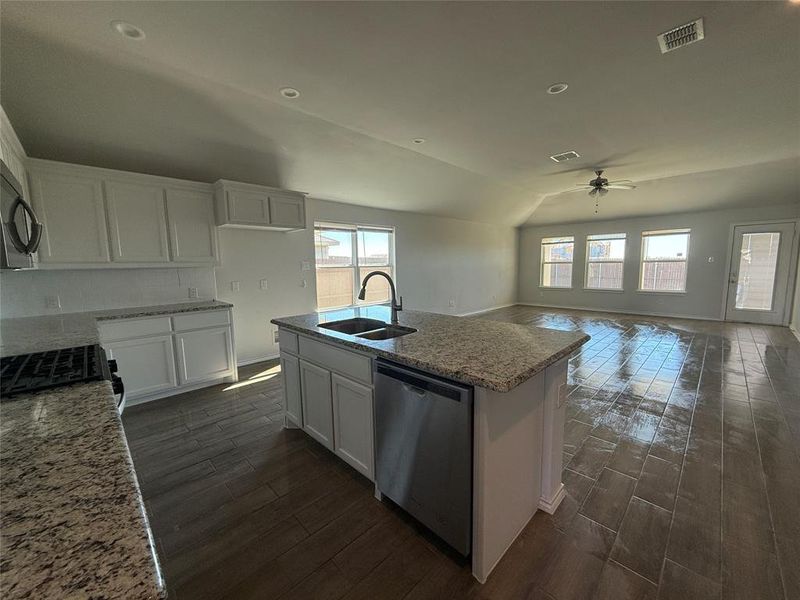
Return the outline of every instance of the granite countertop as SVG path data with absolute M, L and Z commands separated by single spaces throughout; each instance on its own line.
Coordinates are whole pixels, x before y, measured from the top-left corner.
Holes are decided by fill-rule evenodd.
M 109 381 L 99 381 L 62 387 L 31 394 L 0 404 L 0 462 L 2 473 L 2 503 L 0 507 L 0 528 L 2 532 L 2 556 L 0 560 L 0 595 L 4 598 L 91 598 L 147 599 L 165 597 L 166 593 L 132 463 Z
M 145 317 L 190 312 L 196 312 L 231 308 L 232 304 L 220 301 L 205 301 L 185 302 L 143 307 L 123 308 L 88 312 L 70 313 L 8 319 L 0 319 L 0 356 L 8 356 L 99 343 L 97 321 Z
M 386 306 L 373 306 L 322 313 L 315 313 L 272 319 L 274 324 L 384 358 L 464 383 L 501 392 L 507 392 L 560 359 L 568 356 L 591 338 L 581 332 L 569 332 L 500 322 L 473 317 L 461 317 L 414 311 L 401 311 L 398 315 L 399 324 L 417 329 L 416 333 L 388 340 L 369 340 L 321 328 L 318 324 L 356 317 L 375 318 L 386 322 L 390 321 L 390 309 Z

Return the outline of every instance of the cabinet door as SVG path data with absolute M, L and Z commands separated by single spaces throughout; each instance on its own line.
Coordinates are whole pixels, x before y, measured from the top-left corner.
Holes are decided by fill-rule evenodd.
M 30 179 L 33 208 L 45 226 L 38 254 L 41 263 L 110 263 L 109 246 L 101 179 L 88 176 L 36 169 L 30 171 Z
M 106 189 L 112 247 L 112 257 L 115 262 L 169 262 L 169 257 L 163 187 L 155 185 L 106 181 Z
M 209 192 L 175 189 L 166 190 L 167 211 L 172 260 L 176 262 L 215 262 L 217 253 L 216 242 L 216 232 L 213 208 L 213 194 Z
M 305 228 L 305 220 L 304 199 L 301 197 L 286 195 L 274 194 L 270 194 L 269 199 L 269 208 L 270 224 L 273 226 Z
M 302 395 L 303 429 L 318 441 L 330 450 L 334 450 L 333 437 L 333 420 L 331 390 L 331 373 L 327 370 L 300 359 L 301 390 Z
M 233 372 L 233 357 L 230 327 L 218 328 L 193 331 L 175 335 L 177 347 L 179 380 L 181 385 L 192 384 L 228 376 Z
M 145 338 L 107 343 L 102 344 L 109 357 L 117 360 L 120 376 L 125 384 L 126 396 L 129 400 L 167 390 L 177 387 L 174 356 L 173 340 L 171 335 L 164 335 Z
M 264 225 L 269 223 L 268 204 L 268 199 L 266 193 L 252 190 L 230 189 L 226 191 L 230 221 L 243 224 L 260 224 Z
M 303 425 L 302 417 L 301 396 L 300 373 L 299 359 L 289 354 L 281 353 L 281 370 L 283 374 L 284 390 L 284 408 L 286 417 L 299 426 Z
M 334 423 L 334 450 L 337 455 L 368 478 L 374 481 L 373 430 L 373 418 L 372 389 L 332 373 L 332 392 Z

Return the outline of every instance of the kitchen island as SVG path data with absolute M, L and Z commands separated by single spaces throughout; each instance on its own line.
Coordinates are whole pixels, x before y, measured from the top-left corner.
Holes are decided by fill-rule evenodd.
M 374 368 L 378 358 L 473 388 L 472 441 L 472 499 L 471 555 L 473 576 L 483 582 L 537 510 L 555 511 L 564 495 L 561 479 L 567 360 L 590 337 L 580 332 L 567 332 L 473 318 L 412 311 L 400 311 L 396 330 L 391 327 L 361 334 L 330 330 L 331 324 L 357 318 L 368 327 L 390 322 L 390 309 L 383 305 L 273 319 L 279 330 L 285 391 L 285 419 L 287 427 L 300 427 L 370 479 L 375 480 Z M 399 337 L 379 339 L 399 332 Z

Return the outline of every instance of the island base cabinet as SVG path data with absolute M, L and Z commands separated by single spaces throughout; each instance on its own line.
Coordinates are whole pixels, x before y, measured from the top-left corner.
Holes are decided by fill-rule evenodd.
M 334 453 L 370 480 L 374 480 L 372 389 L 335 374 L 331 374 L 334 427 Z
M 333 435 L 333 418 L 331 388 L 331 372 L 308 362 L 299 359 L 302 400 L 303 429 L 310 435 L 330 450 L 334 450 Z
M 300 371 L 299 358 L 282 352 L 281 357 L 281 370 L 283 375 L 284 385 L 284 409 L 288 427 L 301 427 L 303 423 L 302 417 Z
M 138 339 L 113 342 L 103 344 L 109 358 L 117 360 L 120 367 L 120 375 L 126 385 L 126 398 L 130 400 L 173 389 L 178 386 L 175 369 L 173 341 L 171 335 L 164 335 Z
M 192 384 L 229 376 L 233 371 L 233 359 L 231 333 L 229 327 L 194 331 L 175 335 L 178 355 L 178 369 L 181 385 Z

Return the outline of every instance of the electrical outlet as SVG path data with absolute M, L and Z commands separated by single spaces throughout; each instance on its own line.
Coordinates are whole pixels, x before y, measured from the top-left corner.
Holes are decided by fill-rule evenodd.
M 275 344 L 279 343 L 279 333 L 276 329 L 274 332 L 273 330 L 273 341 Z
M 715 257 L 711 256 L 709 256 L 708 259 L 708 263 L 714 263 L 715 261 Z
M 449 307 L 453 308 L 454 306 L 455 308 L 455 300 L 451 298 L 450 300 L 449 298 Z
M 268 283 L 267 279 L 261 279 L 259 283 L 260 285 L 260 289 L 263 290 L 267 290 L 268 288 Z
M 47 308 L 53 309 L 57 309 L 61 308 L 60 298 L 57 294 L 53 296 L 45 296 L 45 304 Z
M 197 299 L 198 297 L 198 288 L 194 287 L 189 287 L 188 290 L 188 294 L 190 299 Z
M 240 282 L 238 281 L 231 281 L 230 286 L 231 284 L 231 291 L 235 292 L 239 292 L 240 290 Z
M 311 269 L 311 265 L 310 261 L 302 261 L 301 264 L 301 270 L 304 271 L 310 271 Z

